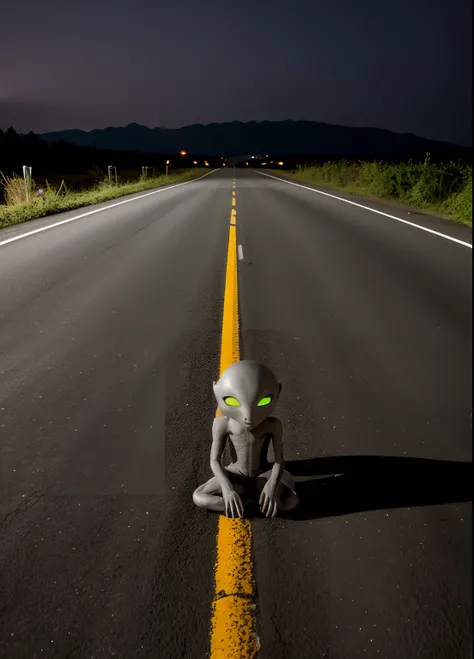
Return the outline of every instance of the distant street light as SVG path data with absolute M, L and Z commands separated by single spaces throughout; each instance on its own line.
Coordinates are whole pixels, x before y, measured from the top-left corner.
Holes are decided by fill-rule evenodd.
M 280 161 L 276 163 L 278 164 L 276 165 L 282 166 L 284 163 L 282 161 Z
M 186 156 L 187 154 L 188 153 L 184 150 L 181 150 L 180 153 L 181 156 Z
M 195 160 L 194 159 L 193 164 L 197 165 L 198 163 L 199 162 Z

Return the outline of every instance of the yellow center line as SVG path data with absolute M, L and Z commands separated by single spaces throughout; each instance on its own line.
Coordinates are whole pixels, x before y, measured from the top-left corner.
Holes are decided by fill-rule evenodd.
M 232 199 L 232 206 L 235 207 L 236 205 L 236 200 L 234 196 Z
M 215 589 L 212 607 L 210 659 L 255 659 L 259 649 L 255 623 L 255 588 L 251 550 L 252 541 L 250 520 L 228 518 L 220 514 L 218 523 L 217 544 L 217 553 L 215 567 Z M 233 363 L 240 360 L 238 313 L 238 289 L 236 227 L 236 211 L 232 210 L 229 231 L 223 312 L 220 360 L 220 375 Z M 215 416 L 222 416 L 218 408 Z

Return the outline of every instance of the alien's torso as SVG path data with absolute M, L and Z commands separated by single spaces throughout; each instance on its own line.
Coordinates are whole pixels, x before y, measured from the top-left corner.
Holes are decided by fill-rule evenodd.
M 273 417 L 268 417 L 257 426 L 255 428 L 249 429 L 233 419 L 229 418 L 227 427 L 228 431 L 227 436 L 229 441 L 232 463 L 226 468 L 232 471 L 247 478 L 254 478 L 260 473 L 268 468 L 267 456 L 269 444 L 272 436 L 273 421 Z

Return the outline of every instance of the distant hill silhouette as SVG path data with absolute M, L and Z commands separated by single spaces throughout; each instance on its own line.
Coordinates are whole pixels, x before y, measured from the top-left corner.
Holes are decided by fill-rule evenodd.
M 128 150 L 147 153 L 172 153 L 184 149 L 191 153 L 205 153 L 211 156 L 253 154 L 321 154 L 338 156 L 349 154 L 391 155 L 400 156 L 429 151 L 433 153 L 456 150 L 460 147 L 419 137 L 413 134 L 399 134 L 388 130 L 373 128 L 356 128 L 308 121 L 250 122 L 244 123 L 236 121 L 227 123 L 196 124 L 177 129 L 151 128 L 132 123 L 124 127 L 111 127 L 88 132 L 81 130 L 66 130 L 41 134 L 41 139 L 51 142 L 60 140 L 77 145 L 105 149 Z

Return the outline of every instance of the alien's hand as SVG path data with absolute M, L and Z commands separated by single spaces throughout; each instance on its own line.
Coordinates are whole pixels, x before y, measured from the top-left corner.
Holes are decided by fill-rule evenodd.
M 274 517 L 277 511 L 277 503 L 275 495 L 276 486 L 268 480 L 262 490 L 259 501 L 260 508 L 262 512 L 268 517 Z
M 226 489 L 223 493 L 223 497 L 225 505 L 225 513 L 227 517 L 242 517 L 243 515 L 244 508 L 240 497 L 236 491 L 232 489 Z

